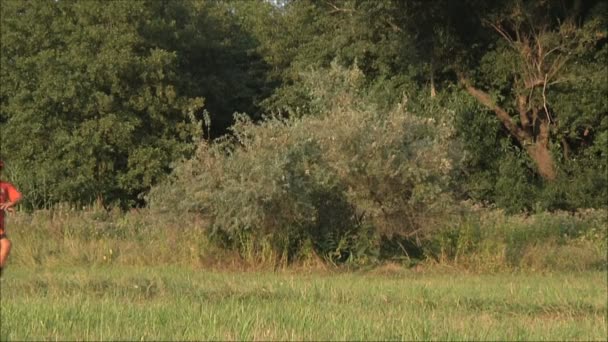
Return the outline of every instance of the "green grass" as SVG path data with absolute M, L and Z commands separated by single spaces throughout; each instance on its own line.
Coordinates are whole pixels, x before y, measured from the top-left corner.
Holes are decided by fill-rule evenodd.
M 413 270 L 394 264 L 382 266 L 371 264 L 354 271 L 352 265 L 334 268 L 312 255 L 292 265 L 285 265 L 273 254 L 241 254 L 215 246 L 206 237 L 206 221 L 194 215 L 154 215 L 147 211 L 125 213 L 97 210 L 84 211 L 53 210 L 28 213 L 20 212 L 9 217 L 9 235 L 14 243 L 5 276 L 0 280 L 0 340 L 164 340 L 586 340 L 607 340 L 608 336 L 607 319 L 608 283 L 606 267 L 605 218 L 600 212 L 577 217 L 562 214 L 528 217 L 509 217 L 493 212 L 494 216 L 454 223 L 454 228 L 437 237 L 439 259 L 422 260 Z
M 113 266 L 89 267 L 10 267 L 1 282 L 2 310 L 0 340 L 327 340 L 607 340 L 607 280 L 605 272 L 530 274 L 523 273 L 480 275 L 433 271 L 417 272 L 396 267 L 383 271 L 341 273 L 255 272 L 215 272 L 187 267 Z

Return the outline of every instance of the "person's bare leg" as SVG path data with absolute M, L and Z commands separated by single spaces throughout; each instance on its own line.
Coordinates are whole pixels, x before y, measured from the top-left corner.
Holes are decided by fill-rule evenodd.
M 0 269 L 3 268 L 10 252 L 12 244 L 8 238 L 2 238 L 0 241 Z

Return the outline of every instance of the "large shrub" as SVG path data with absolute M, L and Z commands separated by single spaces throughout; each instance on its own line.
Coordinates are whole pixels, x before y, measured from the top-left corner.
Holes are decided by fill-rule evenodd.
M 305 75 L 312 100 L 309 114 L 290 118 L 269 117 L 257 125 L 242 115 L 238 115 L 230 137 L 213 143 L 202 142 L 193 158 L 177 166 L 173 177 L 164 184 L 152 190 L 149 198 L 151 207 L 162 210 L 175 209 L 197 211 L 208 215 L 212 223 L 212 234 L 228 246 L 239 248 L 270 246 L 286 256 L 297 256 L 308 241 L 320 255 L 341 261 L 374 256 L 379 236 L 396 234 L 420 238 L 433 226 L 431 221 L 441 215 L 449 202 L 448 189 L 454 162 L 448 146 L 452 132 L 449 113 L 445 111 L 421 117 L 407 111 L 403 102 L 387 113 L 370 106 L 356 85 L 363 76 L 357 68 L 343 69 L 334 64 L 330 70 L 312 71 Z

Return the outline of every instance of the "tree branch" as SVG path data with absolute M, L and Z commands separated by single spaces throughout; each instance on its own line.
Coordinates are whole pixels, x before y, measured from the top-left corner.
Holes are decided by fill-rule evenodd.
M 530 126 L 530 121 L 528 115 L 528 98 L 526 95 L 522 94 L 518 96 L 517 101 L 518 110 L 520 118 L 522 128 L 525 130 L 529 128 Z
M 500 25 L 493 23 L 489 21 L 484 21 L 488 24 L 504 38 L 508 41 L 510 45 L 514 46 L 515 44 L 513 39 Z
M 335 10 L 330 11 L 330 14 L 338 12 L 342 12 L 351 13 L 356 11 L 353 9 L 340 8 L 338 7 L 333 3 L 327 0 L 326 0 L 326 4 L 327 4 Z
M 466 91 L 481 103 L 481 104 L 495 112 L 496 116 L 512 135 L 523 145 L 525 145 L 532 142 L 532 137 L 515 123 L 507 111 L 497 105 L 491 98 L 489 94 L 472 86 L 470 82 L 462 73 L 458 73 L 458 78 L 465 88 Z
M 391 28 L 394 32 L 402 32 L 402 29 L 395 24 L 389 19 L 385 19 L 386 22 Z
M 552 123 L 552 120 L 547 107 L 546 91 L 547 79 L 547 75 L 546 73 L 543 87 L 542 97 L 543 99 L 543 106 L 549 123 Z

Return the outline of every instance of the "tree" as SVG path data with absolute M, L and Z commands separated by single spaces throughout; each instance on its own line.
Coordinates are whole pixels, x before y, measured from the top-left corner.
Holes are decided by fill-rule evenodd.
M 559 11 L 548 2 L 537 2 L 529 3 L 513 1 L 499 12 L 482 19 L 482 23 L 489 29 L 493 30 L 500 40 L 495 43 L 496 47 L 483 56 L 478 70 L 485 76 L 485 84 L 499 86 L 504 98 L 498 101 L 490 93 L 474 85 L 469 76 L 470 72 L 455 67 L 459 79 L 465 90 L 484 106 L 493 111 L 498 119 L 534 162 L 539 174 L 547 181 L 555 180 L 557 174 L 555 158 L 551 145 L 551 137 L 564 134 L 560 130 L 569 129 L 560 124 L 560 114 L 552 101 L 555 95 L 566 90 L 559 84 L 581 82 L 594 76 L 592 72 L 598 70 L 598 66 L 587 60 L 582 69 L 580 57 L 587 54 L 593 54 L 601 40 L 606 38 L 605 23 L 594 12 L 583 19 L 580 9 L 572 8 Z M 563 150 L 567 155 L 570 148 L 566 140 L 562 140 Z M 596 115 L 607 110 L 598 108 L 600 113 L 590 113 Z
M 414 111 L 430 113 L 427 109 L 443 104 L 457 111 L 458 131 L 471 156 L 462 183 L 465 196 L 472 196 L 472 187 L 477 187 L 475 199 L 495 201 L 510 189 L 505 185 L 523 179 L 527 209 L 542 195 L 550 202 L 584 191 L 599 192 L 593 201 L 574 202 L 599 205 L 608 185 L 605 180 L 607 151 L 604 147 L 608 128 L 605 118 L 608 111 L 606 69 L 607 58 L 606 5 L 603 1 L 531 1 L 507 0 L 492 2 L 473 0 L 420 1 L 294 0 L 277 9 L 271 17 L 273 29 L 253 33 L 260 41 L 261 53 L 275 69 L 280 86 L 265 103 L 268 109 L 288 108 L 287 112 L 301 115 L 310 111 L 306 90 L 300 75 L 310 68 L 326 67 L 336 58 L 344 65 L 356 63 L 364 73 L 374 102 L 389 107 L 406 94 Z M 568 188 L 567 193 L 548 195 L 547 190 Z M 577 206 L 573 203 L 558 205 L 554 203 L 547 207 Z
M 281 6 L 273 7 L 269 5 L 262 11 L 258 8 L 258 15 L 250 16 L 248 20 L 248 28 L 259 42 L 258 50 L 268 64 L 273 67 L 270 75 L 277 86 L 273 94 L 262 103 L 266 110 L 301 115 L 308 110 L 309 96 L 303 80 L 302 73 L 318 67 L 328 68 L 333 60 L 337 60 L 343 66 L 357 65 L 365 74 L 369 81 L 367 85 L 379 94 L 378 99 L 382 101 L 387 109 L 401 100 L 403 87 L 413 86 L 412 79 L 416 78 L 419 72 L 416 68 L 416 50 L 412 48 L 409 31 L 402 29 L 413 13 L 404 12 L 404 2 L 392 0 L 382 1 L 347 0 L 299 0 L 286 2 Z
M 259 42 L 247 30 L 247 18 L 256 13 L 271 5 L 249 1 L 225 1 L 221 0 L 203 1 L 191 1 L 155 0 L 148 3 L 153 12 L 150 23 L 146 25 L 143 34 L 146 40 L 158 48 L 176 53 L 176 68 L 181 93 L 190 97 L 205 97 L 205 106 L 211 118 L 211 136 L 217 137 L 227 133 L 227 128 L 233 123 L 234 112 L 245 113 L 258 120 L 261 116 L 260 102 L 269 95 L 272 86 L 266 75 L 270 68 L 256 51 Z
M 5 1 L 2 6 L 1 65 L 1 144 L 3 157 L 9 160 L 23 190 L 28 194 L 29 204 L 34 207 L 64 201 L 87 204 L 98 198 L 106 202 L 136 203 L 140 193 L 169 171 L 171 161 L 190 152 L 196 126 L 189 116 L 202 109 L 202 97 L 183 96 L 177 64 L 178 58 L 175 52 L 160 48 L 143 34 L 154 23 L 155 9 L 146 2 L 46 1 L 35 2 Z

